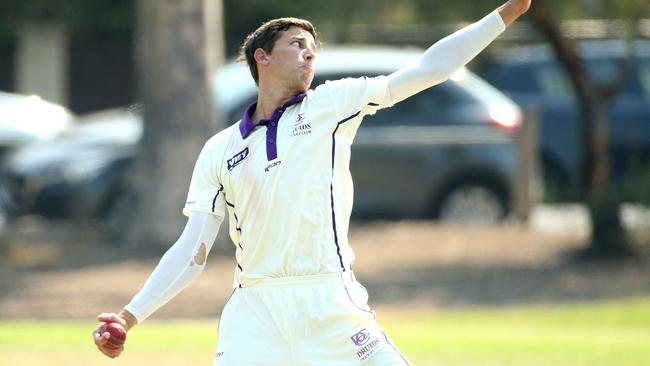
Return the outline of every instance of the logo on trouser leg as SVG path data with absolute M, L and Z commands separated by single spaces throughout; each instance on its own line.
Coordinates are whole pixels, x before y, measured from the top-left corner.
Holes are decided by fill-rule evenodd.
M 351 339 L 356 346 L 362 346 L 366 343 L 367 343 L 370 337 L 370 333 L 365 329 L 362 329 L 362 330 L 352 336 Z
M 363 329 L 351 337 L 352 342 L 357 346 L 362 347 L 357 350 L 356 354 L 359 360 L 362 361 L 368 358 L 376 351 L 376 347 L 380 344 L 380 339 L 376 338 L 371 340 L 371 334 L 365 329 Z

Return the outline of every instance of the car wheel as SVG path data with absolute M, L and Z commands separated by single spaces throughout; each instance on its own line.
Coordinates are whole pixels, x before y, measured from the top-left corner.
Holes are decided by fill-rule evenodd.
M 437 211 L 437 218 L 444 222 L 448 223 L 470 225 L 489 225 L 498 223 L 506 216 L 506 204 L 503 196 L 491 188 L 477 184 L 464 184 L 455 187 L 450 190 L 441 198 Z

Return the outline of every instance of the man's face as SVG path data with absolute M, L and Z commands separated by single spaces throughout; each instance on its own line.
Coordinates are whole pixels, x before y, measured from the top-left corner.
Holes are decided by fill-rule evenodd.
M 267 70 L 277 80 L 289 89 L 294 89 L 296 93 L 308 90 L 314 76 L 314 70 L 313 63 L 316 56 L 315 52 L 316 46 L 313 36 L 306 30 L 294 26 L 283 32 L 279 39 L 277 39 L 272 50 L 267 56 L 269 61 Z

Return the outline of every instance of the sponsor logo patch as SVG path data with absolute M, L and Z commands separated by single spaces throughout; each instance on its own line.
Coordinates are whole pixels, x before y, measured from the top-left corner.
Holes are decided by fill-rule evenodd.
M 235 167 L 241 163 L 249 154 L 249 150 L 247 146 L 245 149 L 236 154 L 231 158 L 227 160 L 227 168 L 230 172 Z

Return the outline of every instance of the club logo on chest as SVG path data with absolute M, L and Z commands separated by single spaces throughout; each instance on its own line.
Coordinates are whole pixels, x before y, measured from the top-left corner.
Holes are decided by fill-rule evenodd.
M 304 113 L 299 113 L 292 129 L 292 137 L 302 135 L 310 134 L 311 132 L 311 124 L 306 121 L 305 118 Z

